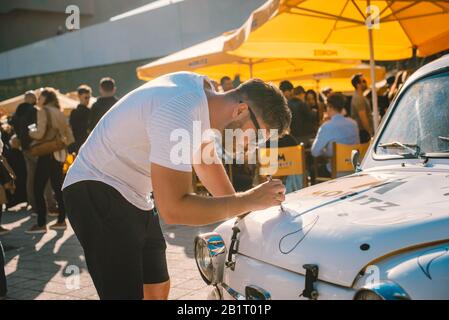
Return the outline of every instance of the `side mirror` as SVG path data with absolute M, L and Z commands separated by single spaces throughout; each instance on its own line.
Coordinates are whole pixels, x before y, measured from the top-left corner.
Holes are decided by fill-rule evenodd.
M 352 150 L 351 157 L 351 161 L 354 171 L 357 172 L 361 171 L 360 166 L 360 154 L 359 150 Z

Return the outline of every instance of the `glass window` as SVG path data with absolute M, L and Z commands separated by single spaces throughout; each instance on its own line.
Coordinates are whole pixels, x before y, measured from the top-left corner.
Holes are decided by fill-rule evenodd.
M 376 147 L 376 153 L 380 155 L 403 155 L 411 152 L 400 148 L 383 148 L 378 146 L 381 144 L 399 142 L 410 146 L 417 145 L 422 153 L 444 153 L 449 152 L 449 73 L 445 73 L 420 80 L 411 86 L 400 99 L 392 116 L 382 134 Z

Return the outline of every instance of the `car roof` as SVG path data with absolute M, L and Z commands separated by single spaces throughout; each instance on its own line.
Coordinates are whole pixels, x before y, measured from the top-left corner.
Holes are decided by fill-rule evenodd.
M 404 87 L 401 91 L 407 87 L 418 79 L 429 74 L 441 69 L 449 67 L 449 54 L 447 54 L 427 64 L 420 68 L 409 77 L 404 85 Z

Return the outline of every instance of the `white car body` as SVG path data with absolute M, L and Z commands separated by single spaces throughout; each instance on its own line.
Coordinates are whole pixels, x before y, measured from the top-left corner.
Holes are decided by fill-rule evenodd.
M 354 299 L 360 289 L 375 293 L 381 299 L 449 299 L 449 158 L 444 157 L 421 159 L 376 158 L 374 149 L 384 129 L 395 124 L 394 110 L 397 106 L 403 92 L 417 81 L 436 72 L 449 69 L 449 55 L 423 67 L 410 77 L 393 103 L 358 172 L 352 175 L 309 187 L 288 195 L 282 208 L 274 207 L 252 213 L 237 222 L 233 219 L 216 227 L 215 234 L 222 238 L 226 249 L 218 253 L 219 259 L 214 265 L 228 262 L 226 266 L 219 265 L 214 271 L 220 273 L 213 282 L 211 298 L 224 299 L 252 299 L 248 295 L 248 288 L 255 288 L 259 298 L 278 299 Z M 317 266 L 317 280 L 310 271 L 307 281 L 304 265 Z M 240 230 L 233 237 L 237 240 L 232 243 L 234 225 Z M 314 289 L 304 295 L 303 290 L 307 287 Z M 228 251 L 234 247 L 238 251 L 230 255 Z

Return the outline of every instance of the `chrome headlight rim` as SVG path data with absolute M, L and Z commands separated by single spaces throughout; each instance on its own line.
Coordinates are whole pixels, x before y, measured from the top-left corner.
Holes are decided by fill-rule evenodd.
M 223 239 L 217 232 L 211 232 L 209 233 L 201 234 L 196 237 L 194 241 L 194 248 L 196 264 L 202 278 L 208 285 L 215 285 L 221 283 L 223 279 L 223 273 L 226 255 L 226 247 Z
M 394 282 L 389 280 L 381 281 L 377 283 L 371 284 L 366 285 L 359 289 L 354 296 L 354 300 L 369 300 L 367 299 L 361 299 L 362 295 L 367 294 L 372 294 L 379 298 L 378 300 L 411 300 L 410 296 L 406 293 L 404 289 Z

